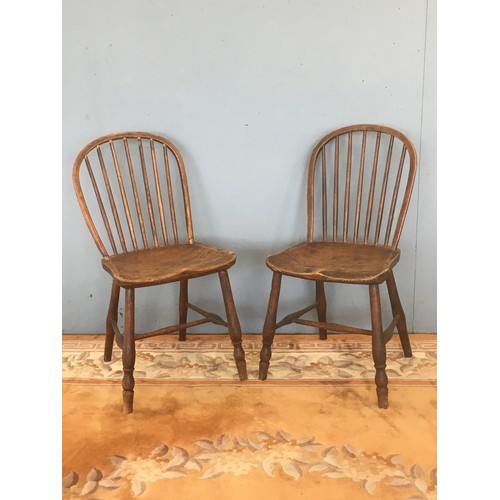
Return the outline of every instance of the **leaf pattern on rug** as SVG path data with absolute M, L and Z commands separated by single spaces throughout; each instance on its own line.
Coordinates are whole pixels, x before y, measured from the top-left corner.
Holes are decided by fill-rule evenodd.
M 369 495 L 374 495 L 380 483 L 392 488 L 408 490 L 407 500 L 435 500 L 437 487 L 437 474 L 435 469 L 426 474 L 419 464 L 412 464 L 407 470 L 402 463 L 404 458 L 398 453 L 385 457 L 376 452 L 366 452 L 349 443 L 345 443 L 341 446 L 326 446 L 316 441 L 314 436 L 296 438 L 281 429 L 273 434 L 262 431 L 253 432 L 250 437 L 222 435 L 213 440 L 205 439 L 195 440 L 191 451 L 179 446 L 172 446 L 162 443 L 155 447 L 148 456 L 129 458 L 118 455 L 111 457 L 112 467 L 106 474 L 94 467 L 85 475 L 72 470 L 63 479 L 63 500 L 90 498 L 96 491 L 103 499 L 107 490 L 126 489 L 136 497 L 142 496 L 149 484 L 158 481 L 185 478 L 204 480 L 214 480 L 225 474 L 232 474 L 237 477 L 245 475 L 255 470 L 274 478 L 286 477 L 298 481 L 307 474 L 329 479 L 345 478 L 359 484 L 360 488 Z
M 370 345 L 362 346 L 353 346 L 347 351 L 348 346 L 335 350 L 325 350 L 325 346 L 320 343 L 307 342 L 307 349 L 302 350 L 299 341 L 292 352 L 276 347 L 273 351 L 273 355 L 268 375 L 268 380 L 373 380 L 375 373 Z M 137 348 L 134 376 L 137 379 L 174 380 L 238 380 L 232 350 L 229 350 L 187 341 L 188 342 L 172 342 L 161 350 Z M 115 348 L 110 362 L 105 362 L 103 358 L 103 350 L 78 350 L 73 347 L 65 350 L 63 346 L 63 379 L 120 380 L 123 375 L 120 349 Z M 414 348 L 412 357 L 406 359 L 399 348 L 387 350 L 387 374 L 391 380 L 436 380 L 436 350 Z M 259 351 L 246 350 L 246 355 L 249 377 L 258 379 Z

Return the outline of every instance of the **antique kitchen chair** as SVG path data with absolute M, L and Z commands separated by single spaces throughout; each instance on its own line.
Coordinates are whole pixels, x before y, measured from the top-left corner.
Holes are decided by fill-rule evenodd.
M 163 137 L 144 132 L 125 132 L 102 136 L 84 147 L 75 160 L 73 171 L 73 183 L 82 213 L 92 236 L 102 256 L 102 266 L 112 277 L 111 296 L 107 315 L 104 360 L 111 360 L 114 339 L 122 351 L 123 375 L 123 411 L 130 414 L 133 410 L 135 349 L 135 340 L 179 332 L 179 340 L 186 340 L 186 329 L 209 322 L 227 327 L 234 349 L 234 356 L 240 381 L 248 379 L 240 327 L 227 271 L 236 261 L 235 253 L 196 242 L 194 238 L 187 179 L 183 160 L 176 146 Z M 135 334 L 134 318 L 135 289 L 174 282 L 179 282 L 179 313 L 178 324 L 145 333 Z M 206 311 L 188 302 L 188 280 L 218 272 L 227 319 Z M 125 297 L 123 334 L 118 325 L 118 308 L 120 292 L 123 288 Z M 196 312 L 203 318 L 187 322 L 188 308 Z
M 260 355 L 259 380 L 266 380 L 271 356 L 271 348 L 276 329 L 292 323 L 319 328 L 319 339 L 327 339 L 327 331 L 371 334 L 378 403 L 379 408 L 388 408 L 388 378 L 386 372 L 386 345 L 396 326 L 405 357 L 412 357 L 405 317 L 397 291 L 393 270 L 400 257 L 398 245 L 409 204 L 415 177 L 417 160 L 415 148 L 408 138 L 400 132 L 386 126 L 362 124 L 344 127 L 334 131 L 322 138 L 312 151 L 308 167 L 307 190 L 307 241 L 267 257 L 266 264 L 273 272 L 270 296 L 263 331 L 263 343 Z M 326 303 L 324 283 L 340 283 L 368 285 L 371 314 L 371 331 L 326 321 Z M 282 275 L 315 281 L 315 303 L 276 321 Z M 393 318 L 387 329 L 383 329 L 379 286 L 385 282 L 387 286 Z M 316 309 L 318 321 L 302 319 L 303 314 Z

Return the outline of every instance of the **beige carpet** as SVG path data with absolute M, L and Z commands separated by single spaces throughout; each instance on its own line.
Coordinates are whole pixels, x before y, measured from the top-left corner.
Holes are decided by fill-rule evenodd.
M 120 352 L 117 347 L 111 362 L 102 362 L 103 336 L 67 336 L 63 337 L 63 455 L 62 459 L 63 499 L 205 499 L 402 499 L 436 499 L 436 337 L 431 335 L 411 335 L 414 358 L 404 358 L 396 337 L 388 343 L 389 410 L 377 409 L 369 338 L 355 335 L 332 336 L 321 342 L 314 336 L 276 336 L 269 381 L 257 381 L 259 336 L 244 336 L 250 380 L 241 383 L 237 380 L 230 342 L 226 336 L 193 336 L 181 344 L 172 337 L 146 340 L 137 344 L 136 385 L 133 415 L 121 413 L 121 371 Z

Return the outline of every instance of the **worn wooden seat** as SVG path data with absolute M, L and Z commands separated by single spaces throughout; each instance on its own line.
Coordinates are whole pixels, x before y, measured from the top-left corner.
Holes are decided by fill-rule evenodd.
M 400 252 L 386 247 L 348 243 L 328 242 L 312 242 L 298 245 L 267 257 L 266 264 L 271 270 L 287 275 L 312 280 L 318 280 L 330 282 L 361 284 L 380 283 L 385 281 L 389 272 L 399 260 Z
M 338 129 L 323 137 L 314 148 L 309 161 L 307 181 L 307 241 L 267 257 L 266 264 L 273 272 L 271 289 L 263 332 L 263 343 L 260 355 L 259 377 L 262 381 L 267 378 L 274 336 L 277 329 L 290 324 L 299 324 L 318 328 L 320 339 L 327 339 L 327 331 L 338 333 L 346 332 L 366 334 L 372 336 L 372 350 L 376 374 L 375 379 L 379 408 L 388 408 L 388 380 L 386 372 L 386 344 L 397 327 L 405 357 L 411 357 L 412 353 L 403 309 L 399 297 L 393 271 L 400 258 L 399 242 L 410 200 L 416 173 L 416 154 L 414 146 L 406 136 L 397 130 L 382 125 L 362 124 Z M 327 304 L 324 284 L 328 283 L 368 285 L 371 311 L 371 330 L 326 321 Z M 315 281 L 315 302 L 277 321 L 278 302 L 283 275 Z M 379 284 L 387 285 L 393 318 L 384 331 L 382 320 Z M 303 315 L 313 310 L 317 311 L 318 321 L 303 319 Z
M 123 373 L 123 412 L 133 412 L 135 348 L 135 341 L 159 335 L 178 333 L 180 340 L 185 340 L 187 328 L 210 322 L 227 328 L 233 345 L 233 352 L 240 381 L 248 379 L 240 326 L 229 281 L 228 270 L 236 262 L 236 255 L 230 251 L 195 242 L 193 229 L 188 186 L 184 163 L 179 151 L 173 143 L 163 137 L 145 132 L 123 132 L 100 137 L 83 148 L 75 160 L 73 170 L 73 184 L 82 213 L 93 238 L 102 256 L 102 265 L 112 278 L 112 288 L 106 323 L 105 361 L 110 361 L 114 340 L 122 350 Z M 163 284 L 179 282 L 179 314 L 177 323 L 153 331 L 140 333 L 135 333 L 135 289 Z M 218 272 L 227 320 L 212 312 L 207 311 L 188 302 L 188 283 L 190 279 L 203 277 Z M 121 289 L 125 290 L 125 309 L 123 333 L 118 327 L 118 308 Z M 188 310 L 196 311 L 202 318 L 187 322 Z
M 105 270 L 109 272 L 115 281 L 121 286 L 128 286 L 141 287 L 169 283 L 186 279 L 204 276 L 226 270 L 234 264 L 237 258 L 234 252 L 196 243 L 190 244 L 173 244 L 158 248 L 136 251 L 103 258 L 102 263 Z

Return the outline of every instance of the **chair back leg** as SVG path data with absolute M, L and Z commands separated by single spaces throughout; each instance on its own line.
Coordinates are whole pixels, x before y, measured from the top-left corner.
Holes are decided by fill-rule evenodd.
M 188 280 L 181 280 L 179 283 L 180 287 L 179 292 L 179 324 L 184 324 L 187 322 L 188 302 Z M 186 329 L 180 329 L 179 332 L 179 341 L 186 341 Z
M 383 336 L 383 330 L 379 286 L 376 284 L 370 284 L 369 289 L 371 313 L 372 333 L 372 354 L 376 371 L 375 378 L 376 388 L 379 408 L 388 408 L 388 378 L 385 370 L 386 366 L 386 348 Z
M 392 313 L 394 317 L 398 314 L 399 315 L 399 319 L 396 325 L 405 357 L 412 357 L 412 353 L 411 346 L 408 334 L 405 315 L 401 304 L 395 280 L 393 272 L 391 269 L 386 282 L 391 305 Z
M 263 330 L 263 345 L 260 353 L 259 374 L 259 380 L 266 380 L 272 353 L 271 349 L 276 328 L 276 323 L 278 304 L 282 277 L 281 273 L 275 272 L 273 275 L 269 302 Z
M 234 348 L 233 352 L 240 381 L 247 380 L 248 378 L 244 351 L 242 345 L 242 340 L 241 329 L 233 298 L 229 277 L 227 271 L 222 271 L 218 273 L 226 312 L 228 327 L 228 331 Z
M 316 281 L 316 299 L 317 307 L 316 305 L 318 320 L 320 322 L 326 322 L 326 308 L 327 306 L 326 301 L 326 297 L 325 293 L 324 284 L 322 281 Z M 319 332 L 319 337 L 322 341 L 327 339 L 327 330 L 320 327 Z
M 124 334 L 122 352 L 123 374 L 122 386 L 123 390 L 123 413 L 133 413 L 133 402 L 135 381 L 133 375 L 136 355 L 135 346 L 135 293 L 135 289 L 131 288 L 127 288 L 125 292 L 125 307 L 124 330 Z
M 111 361 L 114 339 L 115 335 L 114 324 L 116 324 L 117 319 L 118 315 L 118 306 L 119 302 L 120 288 L 117 283 L 113 282 L 112 287 L 106 322 L 106 333 L 105 340 L 104 357 L 104 361 L 108 362 Z

